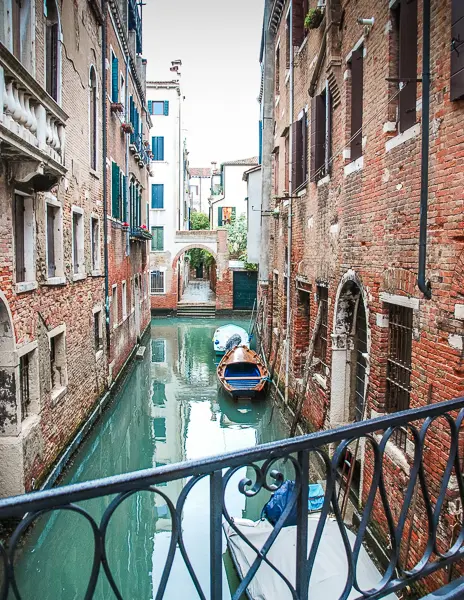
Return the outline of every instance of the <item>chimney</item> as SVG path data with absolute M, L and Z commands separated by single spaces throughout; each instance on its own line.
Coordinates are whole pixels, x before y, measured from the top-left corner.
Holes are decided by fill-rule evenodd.
M 217 163 L 216 161 L 212 161 L 211 164 L 211 168 L 212 174 L 215 174 L 217 170 Z

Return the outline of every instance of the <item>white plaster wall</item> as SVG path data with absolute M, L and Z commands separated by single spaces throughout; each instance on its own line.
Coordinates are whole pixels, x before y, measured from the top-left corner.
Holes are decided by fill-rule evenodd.
M 199 212 L 206 214 L 208 214 L 209 205 L 208 200 L 211 194 L 211 178 L 207 177 L 191 177 L 189 181 L 189 185 L 198 187 L 198 194 L 192 194 L 192 208 Z
M 258 263 L 260 255 L 261 221 L 261 192 L 262 170 L 260 169 L 250 173 L 248 176 L 247 229 L 247 254 L 248 262 L 253 263 Z
M 251 165 L 244 166 L 228 165 L 224 165 L 223 170 L 223 183 L 224 197 L 213 204 L 212 216 L 213 226 L 215 230 L 218 226 L 218 207 L 236 207 L 236 217 L 238 218 L 242 215 L 247 215 L 247 204 L 246 200 L 247 194 L 247 185 L 243 178 L 244 172 L 250 169 Z

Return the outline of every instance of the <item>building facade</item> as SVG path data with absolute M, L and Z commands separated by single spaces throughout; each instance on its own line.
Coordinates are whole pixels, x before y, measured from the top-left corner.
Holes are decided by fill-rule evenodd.
M 104 139 L 111 138 L 113 97 L 107 106 L 108 122 L 104 118 L 105 87 L 111 91 L 112 71 L 102 72 L 104 62 L 103 32 L 117 54 L 119 38 L 136 36 L 134 16 L 128 4 L 113 4 L 105 16 L 99 2 L 44 2 L 7 0 L 0 5 L 0 232 L 2 274 L 0 286 L 1 344 L 0 387 L 1 397 L 0 448 L 0 485 L 2 495 L 10 495 L 37 488 L 93 409 L 94 405 L 132 349 L 134 338 L 119 353 L 114 372 L 110 369 L 116 355 L 108 294 L 109 267 L 105 251 L 108 246 L 112 271 L 123 261 L 112 254 L 115 237 L 111 230 L 112 214 L 108 205 L 108 244 L 105 238 L 105 187 L 111 187 L 111 167 L 106 168 L 109 178 L 105 183 Z M 132 63 L 141 63 L 138 46 L 132 54 Z M 113 134 L 124 139 L 119 118 Z M 141 321 L 141 329 L 149 317 L 148 300 Z M 143 106 L 143 93 L 137 97 Z M 133 80 L 126 89 L 132 90 Z M 116 27 L 118 18 L 123 25 Z
M 211 175 L 212 171 L 211 168 L 199 168 L 191 167 L 190 171 L 189 188 L 191 196 L 192 205 L 192 209 L 200 213 L 208 214 L 209 205 L 208 200 L 211 194 Z
M 386 2 L 333 0 L 287 1 L 267 2 L 262 51 L 263 71 L 263 205 L 260 277 L 262 332 L 267 354 L 288 370 L 283 398 L 295 411 L 302 396 L 303 429 L 312 431 L 456 397 L 464 392 L 462 353 L 464 337 L 462 287 L 463 274 L 462 222 L 463 158 L 464 72 L 458 55 L 464 24 L 462 2 L 431 0 L 431 24 L 427 28 L 427 0 Z M 385 484 L 390 504 L 396 512 L 402 509 L 402 493 L 412 462 L 412 440 L 402 429 L 393 434 L 384 459 Z M 372 477 L 372 454 L 363 450 L 348 457 L 355 465 L 352 489 L 362 504 Z M 437 457 L 448 445 L 447 435 L 438 426 L 432 430 L 431 451 Z M 407 560 L 414 561 L 415 550 L 424 540 L 419 520 L 412 522 L 414 544 L 409 545 Z M 430 36 L 430 95 L 426 90 L 428 65 L 424 60 L 424 36 Z M 387 537 L 387 527 L 378 504 L 374 516 L 379 524 L 377 535 Z M 458 517 L 449 491 L 449 522 Z M 444 527 L 439 535 L 450 536 L 450 528 Z M 436 487 L 432 467 L 427 475 Z M 428 164 L 428 178 L 421 165 Z

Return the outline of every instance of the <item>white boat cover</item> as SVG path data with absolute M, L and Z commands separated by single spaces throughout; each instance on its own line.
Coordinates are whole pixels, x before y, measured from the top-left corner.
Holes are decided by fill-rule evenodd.
M 213 345 L 215 352 L 226 352 L 226 345 L 228 341 L 232 336 L 237 335 L 240 337 L 241 341 L 239 345 L 244 345 L 249 348 L 249 336 L 246 330 L 236 325 L 232 324 L 228 324 L 220 327 L 215 331 L 213 338 Z
M 329 518 L 326 523 L 317 553 L 309 588 L 309 597 L 318 600 L 339 600 L 346 582 L 348 571 L 347 559 L 338 525 L 335 519 Z M 292 600 L 292 595 L 284 580 L 269 566 L 263 562 L 248 587 L 248 592 L 252 600 Z M 267 555 L 268 558 L 294 586 L 295 582 L 296 552 L 296 526 L 290 526 L 282 529 Z M 227 523 L 225 531 L 239 574 L 243 578 L 256 558 L 256 554 L 235 532 Z M 245 519 L 233 519 L 236 526 L 259 551 L 273 530 L 273 526 L 265 520 L 255 522 Z M 382 577 L 363 546 L 357 563 L 357 581 L 362 590 L 368 590 L 378 585 Z M 308 552 L 314 536 L 320 515 L 309 515 L 308 520 Z M 347 598 L 352 599 L 362 597 L 354 587 Z M 355 535 L 347 529 L 346 530 L 351 546 L 354 547 Z M 388 599 L 397 599 L 396 593 L 384 597 Z

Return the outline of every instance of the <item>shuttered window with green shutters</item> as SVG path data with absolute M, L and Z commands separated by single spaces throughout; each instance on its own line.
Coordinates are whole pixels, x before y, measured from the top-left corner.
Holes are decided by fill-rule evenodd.
M 164 184 L 152 184 L 152 194 L 151 209 L 164 209 Z
M 112 162 L 112 214 L 113 218 L 120 219 L 120 170 L 118 165 L 114 162 Z
M 169 114 L 169 101 L 164 101 L 163 105 L 163 112 L 164 116 L 168 116 Z
M 123 174 L 122 180 L 123 184 L 122 197 L 122 218 L 123 222 L 127 222 L 127 177 Z
M 164 251 L 164 227 L 156 226 L 151 228 L 152 238 L 152 243 L 151 247 L 152 251 Z
M 152 144 L 153 160 L 158 161 L 164 161 L 164 137 L 160 136 L 153 136 L 152 139 Z
M 152 105 L 153 103 L 150 99 L 148 102 L 148 110 L 149 114 L 153 114 L 152 111 Z
M 218 227 L 219 227 L 223 225 L 223 218 L 222 214 L 224 212 L 222 211 L 222 207 L 218 207 Z
M 119 71 L 118 62 L 118 58 L 112 52 L 112 92 L 111 96 L 113 104 L 119 102 L 119 80 L 118 75 Z

